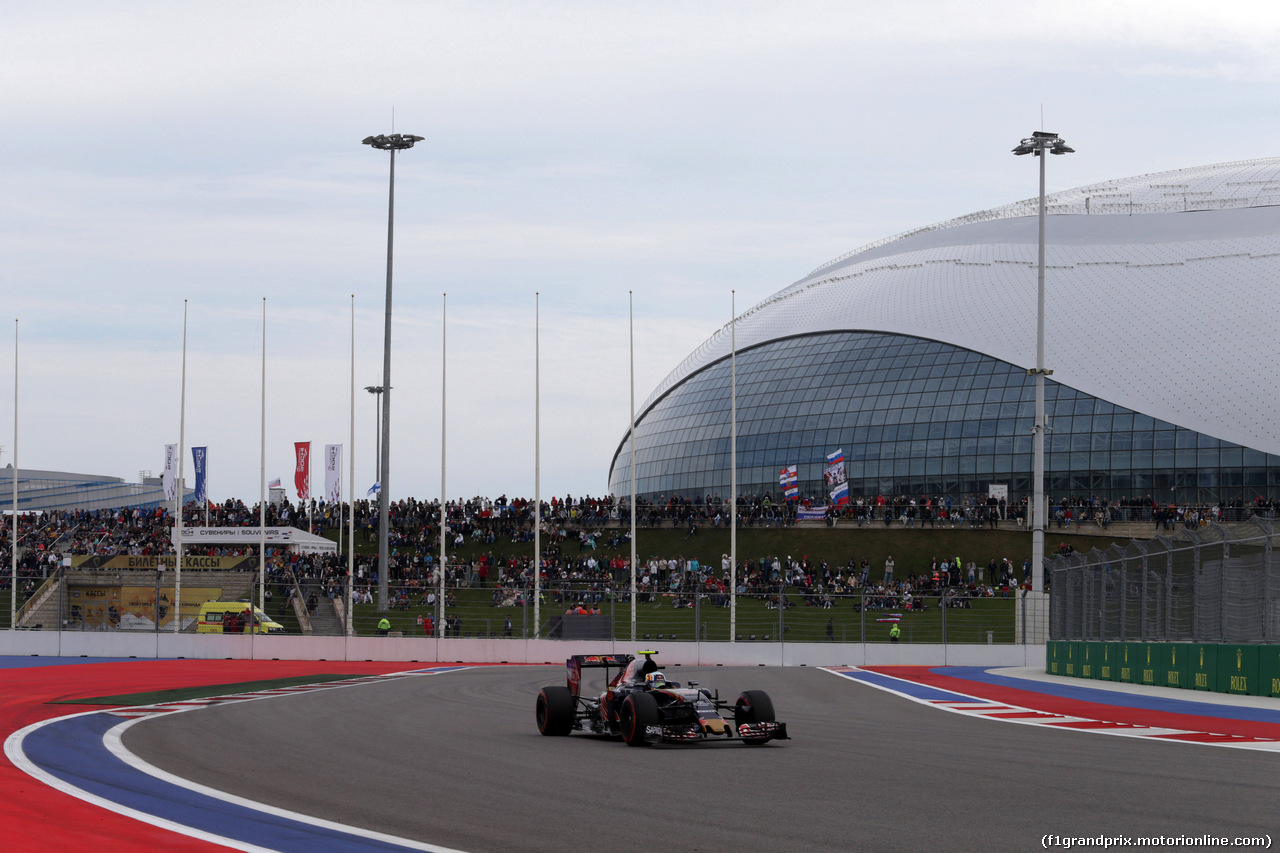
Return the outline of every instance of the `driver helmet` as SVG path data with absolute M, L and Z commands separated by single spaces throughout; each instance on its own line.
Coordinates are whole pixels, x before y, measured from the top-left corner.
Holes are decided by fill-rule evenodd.
M 652 689 L 664 688 L 666 684 L 665 674 L 661 671 L 656 671 L 646 674 L 646 686 Z

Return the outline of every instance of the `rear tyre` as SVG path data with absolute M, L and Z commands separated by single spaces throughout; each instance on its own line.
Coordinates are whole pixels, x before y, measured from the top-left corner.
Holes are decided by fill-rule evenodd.
M 648 693 L 634 693 L 627 696 L 623 703 L 619 714 L 620 726 L 624 740 L 628 746 L 648 746 L 649 742 L 646 737 L 649 727 L 659 725 L 659 712 L 656 700 Z
M 563 736 L 569 734 L 574 724 L 575 711 L 573 695 L 567 686 L 548 686 L 541 689 L 536 702 L 536 719 L 540 733 L 545 736 Z

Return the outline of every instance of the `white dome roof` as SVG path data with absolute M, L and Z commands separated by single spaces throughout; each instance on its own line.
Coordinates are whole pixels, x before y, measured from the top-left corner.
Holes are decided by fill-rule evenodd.
M 1280 157 L 1161 173 L 1083 187 L 1048 196 L 1046 235 L 1046 363 L 1058 383 L 1158 419 L 1271 454 L 1280 454 L 1280 371 L 1276 370 L 1280 323 Z M 737 317 L 735 335 L 739 351 L 783 337 L 842 330 L 886 332 L 939 340 L 1023 367 L 1034 367 L 1036 346 L 1037 198 L 915 230 L 871 245 L 830 262 Z M 696 349 L 653 392 L 642 411 L 692 373 L 731 353 L 728 324 Z

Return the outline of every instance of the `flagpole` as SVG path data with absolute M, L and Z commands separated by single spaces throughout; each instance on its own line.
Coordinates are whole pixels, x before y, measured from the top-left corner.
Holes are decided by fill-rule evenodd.
M 349 436 L 350 446 L 348 464 L 349 473 L 348 494 L 349 498 L 348 533 L 348 568 L 346 596 L 346 617 L 345 634 L 351 637 L 353 621 L 352 613 L 353 601 L 354 555 L 354 473 L 355 387 L 355 339 L 354 294 L 351 294 L 351 393 Z M 341 517 L 338 524 L 341 528 Z
M 265 435 L 266 363 L 266 297 L 262 298 L 262 342 L 260 404 L 260 471 L 259 536 L 259 579 L 258 602 L 265 605 L 265 565 L 266 559 L 265 546 L 266 542 L 265 527 L 266 486 L 265 469 Z M 251 658 L 254 638 L 256 630 L 251 633 Z
M 185 432 L 185 403 L 187 324 L 188 300 L 184 299 L 184 311 L 180 409 L 180 430 L 178 452 L 178 479 L 175 491 L 176 512 L 175 517 L 175 580 L 174 611 L 175 633 L 180 633 L 182 629 L 181 606 L 182 539 L 183 521 Z
M 441 444 L 441 481 L 440 558 L 437 603 L 437 613 L 436 626 L 437 636 L 444 636 L 444 599 L 446 564 L 447 515 L 446 482 L 446 428 L 447 330 L 447 292 L 442 297 L 442 361 Z
M 10 630 L 16 632 L 17 566 L 18 540 L 18 384 L 19 377 L 18 368 L 18 343 L 19 321 L 15 317 L 14 358 L 14 408 L 12 488 L 12 520 Z
M 535 515 L 534 593 L 533 599 L 534 625 L 534 636 L 537 636 L 540 623 L 540 597 L 541 593 L 540 574 L 541 551 L 540 546 L 540 527 L 541 523 L 540 502 L 540 294 L 535 291 Z
M 633 643 L 636 639 L 637 629 L 636 577 L 637 573 L 636 508 L 636 477 L 637 445 L 635 429 L 635 389 L 634 366 L 634 321 L 633 292 L 629 290 L 629 339 L 630 361 L 630 484 L 631 519 L 630 578 L 630 638 Z
M 730 447 L 731 467 L 730 502 L 730 562 L 730 619 L 729 642 L 736 642 L 736 494 L 737 484 L 736 451 L 737 434 L 736 429 L 736 290 L 731 290 L 731 439 Z

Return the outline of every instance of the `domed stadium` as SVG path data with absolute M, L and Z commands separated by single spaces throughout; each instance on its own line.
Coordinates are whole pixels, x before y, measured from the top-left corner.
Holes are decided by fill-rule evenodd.
M 1074 498 L 1241 505 L 1280 497 L 1280 374 L 1276 369 L 1280 322 L 1280 157 L 1150 174 L 1068 190 L 1047 197 L 1045 366 L 1054 372 L 1046 384 L 1046 492 L 1052 501 Z M 795 465 L 800 495 L 821 499 L 828 454 L 843 450 L 850 495 L 985 496 L 992 484 L 1006 485 L 1011 502 L 1028 498 L 1032 489 L 1036 343 L 1038 199 L 1033 198 L 889 237 L 827 263 L 735 318 L 738 494 L 780 497 L 779 470 Z M 731 327 L 726 324 L 680 363 L 649 396 L 636 415 L 637 494 L 649 499 L 730 494 Z M 625 434 L 610 466 L 610 490 L 619 496 L 631 493 L 631 440 Z

